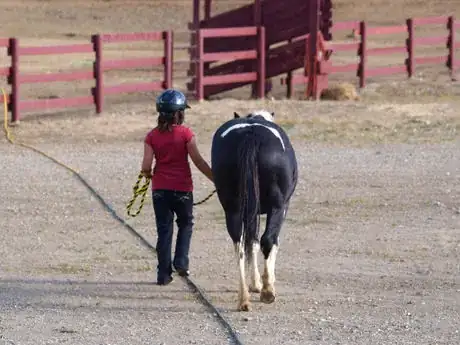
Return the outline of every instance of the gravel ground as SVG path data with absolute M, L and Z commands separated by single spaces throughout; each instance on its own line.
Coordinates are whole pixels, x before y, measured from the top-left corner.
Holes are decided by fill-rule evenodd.
M 254 295 L 254 311 L 248 314 L 236 312 L 237 272 L 231 243 L 225 230 L 223 214 L 216 198 L 195 209 L 196 227 L 191 253 L 192 277 L 239 333 L 244 344 L 440 344 L 457 345 L 460 341 L 460 142 L 456 136 L 448 142 L 441 141 L 444 132 L 431 131 L 431 142 L 414 144 L 387 140 L 384 134 L 382 142 L 353 145 L 312 138 L 307 135 L 307 126 L 323 128 L 313 119 L 290 129 L 297 150 L 301 173 L 299 185 L 282 234 L 276 270 L 278 298 L 274 305 L 262 305 Z M 70 173 L 35 153 L 1 142 L 3 180 L 0 184 L 3 240 L 0 245 L 0 335 L 16 344 L 46 344 L 57 343 L 80 344 L 224 344 L 229 336 L 179 278 L 166 288 L 154 285 L 156 259 L 128 231 L 114 220 Z M 24 138 L 78 170 L 122 216 L 138 171 L 142 149 L 140 142 L 148 114 L 134 109 L 135 116 L 114 114 L 96 118 L 45 118 L 25 122 L 14 130 L 17 137 Z M 140 216 L 128 222 L 154 244 L 153 210 L 149 198 Z M 190 121 L 204 139 L 199 143 L 208 158 L 210 127 L 200 126 L 200 118 Z M 204 198 L 213 187 L 195 171 L 196 199 Z M 333 105 L 314 105 L 307 103 L 304 107 L 314 107 L 319 115 L 332 109 Z M 364 109 L 365 105 L 344 104 L 337 112 Z M 197 112 L 203 115 L 216 105 L 204 103 Z M 101 121 L 105 122 L 110 135 L 97 133 Z M 396 122 L 390 114 L 391 105 L 380 105 L 381 111 Z M 443 104 L 442 116 L 456 111 Z M 273 104 L 279 110 L 294 103 Z M 130 130 L 131 136 L 121 137 L 122 130 Z M 404 111 L 419 109 L 412 105 L 403 107 Z M 242 106 L 232 102 L 228 107 L 234 109 Z M 425 126 L 417 122 L 420 134 Z M 429 112 L 434 105 L 424 105 Z M 342 129 L 337 121 L 332 125 Z
M 9 177 L 15 176 L 14 182 L 5 180 L 1 185 L 2 202 L 1 211 L 3 239 L 0 248 L 2 258 L 0 290 L 0 334 L 18 344 L 45 344 L 58 343 L 81 344 L 116 344 L 179 343 L 186 337 L 189 344 L 202 342 L 201 332 L 206 332 L 206 343 L 221 344 L 225 335 L 204 307 L 192 298 L 185 285 L 178 281 L 170 289 L 162 289 L 154 285 L 153 255 L 139 245 L 138 241 L 104 211 L 99 204 L 71 174 L 36 154 L 9 146 L 2 146 L 2 172 Z M 82 155 L 85 150 L 76 150 L 72 155 L 72 160 Z M 17 173 L 18 165 L 26 165 L 27 173 Z

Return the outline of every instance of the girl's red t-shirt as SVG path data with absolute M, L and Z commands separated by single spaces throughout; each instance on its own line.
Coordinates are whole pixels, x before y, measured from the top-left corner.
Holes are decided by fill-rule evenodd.
M 193 131 L 189 128 L 182 125 L 174 125 L 171 132 L 161 132 L 156 128 L 152 129 L 146 136 L 144 142 L 152 147 L 155 159 L 155 163 L 152 180 L 152 189 L 162 189 L 188 192 L 193 190 L 193 184 L 191 171 L 188 159 L 188 153 L 186 145 L 194 135 Z

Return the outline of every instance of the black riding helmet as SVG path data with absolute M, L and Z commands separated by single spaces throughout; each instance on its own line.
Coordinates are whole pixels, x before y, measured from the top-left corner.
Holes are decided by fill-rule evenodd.
M 187 108 L 191 108 L 187 103 L 187 99 L 183 93 L 177 90 L 172 89 L 168 89 L 163 92 L 157 97 L 156 102 L 156 108 L 159 113 L 173 113 L 177 111 L 185 110 Z

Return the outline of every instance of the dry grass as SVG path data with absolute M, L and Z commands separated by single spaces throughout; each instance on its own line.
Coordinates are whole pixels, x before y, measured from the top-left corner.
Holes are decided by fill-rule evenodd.
M 357 92 L 356 88 L 353 84 L 347 83 L 340 83 L 330 87 L 322 91 L 320 98 L 324 100 L 330 100 L 343 101 L 352 100 L 356 101 L 359 100 L 359 96 Z
M 346 20 L 364 20 L 374 24 L 385 25 L 402 24 L 406 18 L 415 17 L 420 17 L 456 14 L 457 16 L 460 12 L 460 4 L 455 0 L 432 1 L 414 0 L 366 0 L 362 1 L 356 0 L 337 0 L 332 2 L 334 3 L 334 10 L 335 20 L 343 21 Z
M 457 112 L 458 102 L 433 103 L 423 102 L 405 104 L 323 101 L 317 102 L 295 101 L 254 101 L 250 103 L 237 100 L 220 100 L 222 101 L 203 102 L 199 106 L 193 105 L 186 119 L 187 124 L 191 126 L 200 139 L 200 145 L 206 148 L 214 131 L 223 121 L 232 118 L 233 111 L 246 112 L 248 108 L 255 109 L 264 108 L 275 112 L 275 119 L 288 133 L 292 138 L 303 142 L 358 146 L 382 143 L 433 143 L 458 139 L 460 131 L 460 118 Z M 134 105 L 127 104 L 115 107 L 112 112 L 97 117 L 90 111 L 86 114 L 79 112 L 44 116 L 30 117 L 13 129 L 14 135 L 32 142 L 76 143 L 91 142 L 97 143 L 112 142 L 140 142 L 145 134 L 155 124 L 154 107 L 150 104 L 141 103 Z
M 176 32 L 177 44 L 188 44 L 187 24 L 191 19 L 193 2 L 189 0 L 168 2 L 164 1 L 139 0 L 135 2 L 124 0 L 69 2 L 61 0 L 37 0 L 19 1 L 5 0 L 0 3 L 0 36 L 6 37 L 11 36 L 19 37 L 23 45 L 61 44 L 71 42 L 89 42 L 90 35 L 96 33 L 146 31 L 170 29 Z M 460 2 L 452 0 L 423 2 L 416 0 L 385 1 L 381 0 L 359 1 L 336 0 L 334 4 L 334 21 L 353 20 L 366 20 L 372 25 L 385 25 L 404 24 L 406 17 L 434 15 L 460 15 Z M 91 68 L 93 57 L 88 53 L 68 56 L 25 57 L 21 59 L 21 70 L 34 73 Z M 21 98 L 41 98 L 64 97 L 75 95 L 88 95 L 93 82 L 78 82 L 73 83 L 54 83 L 23 85 L 21 91 Z M 145 56 L 153 51 L 155 55 L 161 54 L 161 45 L 151 43 L 141 44 L 106 45 L 105 58 L 119 58 L 133 56 Z M 158 80 L 162 78 L 160 69 L 138 69 L 129 71 L 119 71 L 106 74 L 106 83 L 115 84 L 124 82 Z M 404 45 L 404 35 L 371 37 L 368 47 L 399 45 Z M 394 54 L 389 56 L 369 59 L 369 66 L 373 66 L 403 63 L 405 57 Z M 187 64 L 178 64 L 174 67 L 175 87 L 185 90 Z M 252 1 L 216 1 L 213 7 L 213 13 L 219 13 L 251 2 Z M 108 103 L 144 100 L 152 97 L 152 93 L 122 95 L 118 97 L 109 97 Z M 352 52 L 340 52 L 333 55 L 334 63 L 339 64 L 355 61 L 357 56 Z M 336 74 L 330 77 L 332 82 L 357 82 L 356 76 L 349 74 Z M 215 97 L 247 98 L 249 93 L 246 87 Z M 278 99 L 284 97 L 286 90 L 275 77 L 272 96 Z M 434 25 L 419 33 L 433 35 L 446 32 L 444 27 Z M 435 80 L 439 74 L 447 79 L 446 67 L 437 66 L 431 80 Z M 446 47 L 425 47 L 420 53 L 435 54 Z M 388 78 L 370 78 L 369 82 L 393 80 L 404 80 L 404 77 L 392 76 Z M 186 50 L 176 50 L 175 55 L 178 59 L 187 60 Z M 347 36 L 350 32 L 335 34 L 335 40 L 351 40 Z M 395 93 L 394 88 L 388 91 L 388 98 L 392 98 Z M 428 69 L 421 67 L 415 71 L 425 73 Z M 3 64 L 9 63 L 4 55 Z M 298 92 L 302 89 L 298 87 L 296 96 L 301 96 Z

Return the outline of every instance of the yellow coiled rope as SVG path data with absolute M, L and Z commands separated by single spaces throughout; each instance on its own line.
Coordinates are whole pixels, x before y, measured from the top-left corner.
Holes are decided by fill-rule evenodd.
M 128 203 L 126 207 L 127 213 L 130 217 L 135 217 L 139 215 L 144 205 L 147 192 L 150 184 L 151 178 L 146 176 L 142 173 L 139 173 L 138 178 L 136 182 L 133 187 L 133 196 Z M 216 192 L 214 189 L 207 197 L 200 201 L 192 204 L 195 206 L 202 204 L 209 200 Z M 135 202 L 138 197 L 140 197 L 140 202 L 137 211 L 131 212 Z M 141 183 L 144 178 L 145 181 L 142 185 Z

